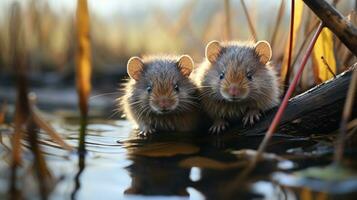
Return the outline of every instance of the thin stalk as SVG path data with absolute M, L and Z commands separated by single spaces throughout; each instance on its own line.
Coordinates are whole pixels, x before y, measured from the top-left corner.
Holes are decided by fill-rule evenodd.
M 22 152 L 21 145 L 21 140 L 23 136 L 23 126 L 27 123 L 29 114 L 29 103 L 27 95 L 27 82 L 25 61 L 25 56 L 23 51 L 19 48 L 21 43 L 23 42 L 23 38 L 21 26 L 21 10 L 20 6 L 18 2 L 13 2 L 11 9 L 11 14 L 9 32 L 11 47 L 12 65 L 15 70 L 16 82 L 16 90 L 17 94 L 16 98 L 15 113 L 14 126 L 15 124 L 14 133 L 12 139 L 12 167 L 16 174 L 16 168 L 21 162 L 21 156 Z
M 255 164 L 260 158 L 262 153 L 264 152 L 267 145 L 270 139 L 278 126 L 284 112 L 287 106 L 288 102 L 294 91 L 297 84 L 300 79 L 305 66 L 312 51 L 317 39 L 321 32 L 324 26 L 322 22 L 321 21 L 308 47 L 304 56 L 301 64 L 297 72 L 294 77 L 293 81 L 289 87 L 273 120 L 265 136 L 258 149 L 257 156 L 253 159 L 253 163 L 255 166 Z
M 42 199 L 47 199 L 50 189 L 50 184 L 51 176 L 50 172 L 49 172 L 44 158 L 39 146 L 38 141 L 38 128 L 34 121 L 32 117 L 30 117 L 29 121 L 30 121 L 27 127 L 27 132 L 29 140 L 31 150 L 34 156 L 34 164 L 36 173 L 39 183 L 39 190 L 41 198 Z
M 4 100 L 0 107 L 0 124 L 3 124 L 5 121 L 5 117 L 7 110 L 7 102 L 5 101 Z
M 74 178 L 75 187 L 74 188 L 71 194 L 71 199 L 77 199 L 76 197 L 77 193 L 79 190 L 81 186 L 80 178 L 82 173 L 83 173 L 85 166 L 85 155 L 83 154 L 81 154 L 79 155 L 78 170 L 75 177 Z
M 325 66 L 328 70 L 334 77 L 335 78 L 336 78 L 336 74 L 334 73 L 329 65 L 326 60 L 322 55 L 321 58 Z
M 315 29 L 319 24 L 320 23 L 316 23 L 308 32 L 306 35 L 304 40 L 297 52 L 297 53 L 292 63 L 292 65 L 293 67 L 296 63 L 302 52 L 302 51 L 309 40 L 308 40 Z
M 230 4 L 230 0 L 225 0 L 224 2 L 225 18 L 225 40 L 230 40 L 231 38 L 232 33 L 231 28 L 231 21 Z
M 241 0 L 241 2 L 245 15 L 247 19 L 250 30 L 255 42 L 259 41 L 258 40 L 256 32 L 250 16 L 247 8 L 245 4 L 244 0 Z
M 278 14 L 277 16 L 275 25 L 273 31 L 274 29 L 272 36 L 271 41 L 270 39 L 271 43 L 271 48 L 274 49 L 275 42 L 279 27 L 281 23 L 283 17 L 285 6 L 285 0 L 281 0 L 281 2 Z
M 91 89 L 91 85 L 90 81 L 91 75 L 91 62 L 90 51 L 89 28 L 89 18 L 88 5 L 86 0 L 78 0 L 77 3 L 76 19 L 77 35 L 77 41 L 76 64 L 76 83 L 78 96 L 79 100 L 78 102 L 80 110 L 81 117 L 80 122 L 80 130 L 79 143 L 78 145 L 80 153 L 84 153 L 85 149 L 85 137 L 87 121 L 88 111 L 88 100 Z
M 354 68 L 347 95 L 341 120 L 340 125 L 338 141 L 337 141 L 334 154 L 334 163 L 336 164 L 340 164 L 343 157 L 344 145 L 346 135 L 347 125 L 352 113 L 355 95 L 357 88 L 357 64 L 355 64 Z
M 78 150 L 80 154 L 84 154 L 85 152 L 85 139 L 86 131 L 87 119 L 87 115 L 81 115 L 80 120 L 80 132 L 79 143 Z
M 294 29 L 293 31 L 294 26 L 294 22 L 295 4 L 295 0 L 291 0 L 291 10 L 290 27 L 289 45 L 288 58 L 287 65 L 287 69 L 284 84 L 284 94 L 285 94 L 289 85 L 290 81 L 290 72 L 292 67 L 291 65 L 291 61 L 293 46 L 293 35 Z

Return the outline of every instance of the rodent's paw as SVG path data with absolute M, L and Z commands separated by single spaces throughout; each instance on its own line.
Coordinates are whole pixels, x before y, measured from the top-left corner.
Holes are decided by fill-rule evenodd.
M 154 133 L 156 130 L 152 128 L 145 128 L 141 130 L 140 130 L 138 135 L 142 137 L 146 137 Z
M 252 125 L 256 122 L 260 120 L 261 114 L 259 111 L 260 110 L 248 110 L 244 117 L 243 118 L 243 122 L 244 126 L 247 126 L 248 124 Z
M 209 128 L 209 133 L 212 134 L 219 134 L 226 130 L 227 130 L 228 126 L 229 128 L 229 123 L 223 120 L 218 120 L 220 121 L 215 121 L 213 125 Z

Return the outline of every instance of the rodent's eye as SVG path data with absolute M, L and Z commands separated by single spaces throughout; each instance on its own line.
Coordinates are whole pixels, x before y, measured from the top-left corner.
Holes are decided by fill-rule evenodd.
M 175 84 L 174 86 L 174 90 L 177 92 L 179 92 L 179 88 L 178 84 Z
M 152 91 L 152 86 L 148 85 L 146 89 L 148 93 L 151 93 Z
M 222 80 L 223 79 L 225 75 L 224 72 L 220 72 L 222 73 L 219 75 L 220 80 Z
M 249 81 L 252 81 L 253 77 L 251 73 L 247 73 L 246 76 Z

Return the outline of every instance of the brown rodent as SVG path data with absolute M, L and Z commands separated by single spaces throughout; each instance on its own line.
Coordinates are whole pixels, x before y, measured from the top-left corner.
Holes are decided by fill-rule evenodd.
M 146 136 L 157 131 L 174 131 L 183 132 L 195 130 L 197 128 L 199 116 L 198 90 L 193 81 L 189 78 L 194 66 L 192 59 L 186 55 L 180 57 L 168 56 L 153 56 L 141 58 L 137 57 L 130 58 L 127 64 L 127 71 L 130 77 L 128 81 L 125 85 L 123 97 L 119 99 L 120 105 L 124 112 L 127 118 L 135 123 L 140 131 L 139 135 Z
M 208 129 L 212 133 L 219 133 L 225 130 L 229 126 L 229 122 L 235 121 L 241 118 L 244 124 L 251 124 L 260 119 L 261 112 L 270 109 L 279 103 L 279 93 L 278 78 L 274 70 L 270 65 L 269 61 L 272 55 L 271 48 L 268 42 L 264 41 L 260 41 L 256 43 L 250 42 L 225 42 L 211 41 L 206 47 L 206 59 L 198 68 L 194 75 L 194 79 L 200 90 L 200 97 L 204 111 L 210 116 L 213 121 L 213 125 Z

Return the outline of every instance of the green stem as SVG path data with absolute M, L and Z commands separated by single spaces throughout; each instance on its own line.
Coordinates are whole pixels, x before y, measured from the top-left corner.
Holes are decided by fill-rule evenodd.
M 86 125 L 87 127 L 87 115 L 85 114 L 81 114 L 80 121 L 80 132 L 79 139 L 78 152 L 81 154 L 86 152 L 85 145 Z

